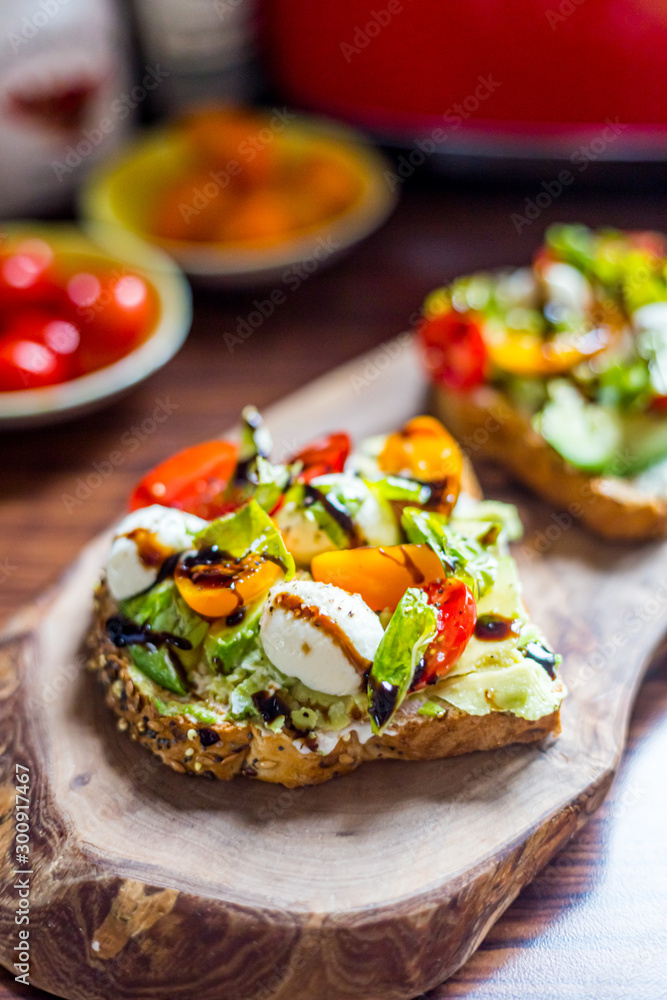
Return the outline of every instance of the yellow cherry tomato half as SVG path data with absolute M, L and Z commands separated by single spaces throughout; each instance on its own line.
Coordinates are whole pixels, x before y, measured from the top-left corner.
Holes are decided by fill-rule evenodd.
M 174 576 L 176 585 L 185 602 L 196 612 L 208 618 L 228 617 L 265 594 L 282 574 L 281 567 L 257 554 L 249 554 L 239 561 L 213 550 L 202 551 L 185 553 L 178 562 Z
M 378 458 L 380 469 L 390 475 L 403 475 L 427 483 L 438 484 L 443 488 L 438 490 L 434 503 L 426 505 L 445 512 L 452 509 L 459 495 L 462 471 L 462 453 L 456 441 L 438 420 L 429 416 L 418 416 L 409 421 L 401 430 L 389 435 Z
M 405 544 L 378 548 L 366 547 L 322 553 L 314 557 L 310 571 L 316 581 L 333 584 L 348 592 L 360 594 L 364 601 L 375 611 L 381 611 L 387 608 L 394 610 L 409 587 L 426 585 L 444 579 L 445 573 L 441 561 L 432 549 L 426 545 Z
M 491 361 L 504 371 L 518 376 L 549 375 L 563 374 L 610 346 L 616 335 L 612 327 L 601 325 L 590 329 L 557 334 L 549 340 L 544 340 L 539 334 L 505 329 L 501 335 L 496 331 L 489 335 L 484 335 Z

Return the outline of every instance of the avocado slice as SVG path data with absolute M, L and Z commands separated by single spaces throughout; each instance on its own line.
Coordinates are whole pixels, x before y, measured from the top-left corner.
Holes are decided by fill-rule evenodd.
M 164 580 L 145 593 L 121 602 L 120 609 L 123 615 L 132 621 L 142 625 L 149 624 L 152 631 L 168 633 L 191 642 L 192 649 L 179 649 L 178 658 L 186 670 L 194 669 L 199 661 L 202 643 L 209 627 L 208 622 L 190 608 L 181 596 L 172 580 Z M 131 653 L 136 647 L 130 647 Z
M 219 619 L 211 625 L 204 641 L 204 657 L 212 672 L 226 674 L 232 673 L 259 642 L 259 624 L 265 601 L 262 599 L 246 607 L 242 619 L 236 624 L 228 624 L 229 619 Z
M 533 419 L 535 428 L 555 450 L 573 466 L 592 474 L 605 472 L 619 455 L 623 442 L 623 418 L 619 412 L 593 403 L 587 403 L 574 386 L 559 380 L 549 386 L 550 398 L 542 412 Z
M 555 450 L 573 466 L 591 474 L 603 474 L 629 478 L 667 457 L 667 420 L 644 413 L 624 412 L 594 403 L 588 403 L 572 385 L 560 380 L 549 386 L 550 400 L 534 421 L 534 426 Z

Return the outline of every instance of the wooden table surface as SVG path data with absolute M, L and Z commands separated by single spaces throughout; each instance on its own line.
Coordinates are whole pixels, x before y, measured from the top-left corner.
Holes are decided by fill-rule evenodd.
M 512 219 L 540 189 L 540 178 L 515 188 L 470 188 L 416 178 L 404 190 L 401 206 L 385 228 L 345 260 L 304 280 L 298 288 L 278 283 L 286 298 L 248 339 L 229 348 L 224 339 L 269 293 L 230 295 L 196 292 L 194 329 L 181 353 L 162 371 L 122 401 L 97 414 L 56 428 L 0 434 L 0 618 L 16 610 L 57 577 L 85 542 L 122 512 L 127 493 L 141 473 L 170 452 L 215 435 L 236 420 L 240 407 L 250 401 L 262 407 L 353 356 L 374 348 L 409 326 L 426 290 L 471 268 L 527 261 L 548 222 L 561 218 L 623 226 L 667 228 L 667 199 L 658 191 L 602 192 L 576 182 L 534 222 L 517 232 Z M 607 803 L 583 831 L 521 895 L 491 931 L 480 949 L 458 974 L 428 996 L 436 1000 L 464 997 L 476 1000 L 558 1000 L 562 998 L 662 1000 L 667 996 L 667 868 L 664 831 L 667 827 L 667 677 L 662 660 L 653 665 L 640 692 L 631 725 L 629 748 Z M 0 970 L 0 999 L 45 997 L 40 991 L 14 983 L 10 974 Z

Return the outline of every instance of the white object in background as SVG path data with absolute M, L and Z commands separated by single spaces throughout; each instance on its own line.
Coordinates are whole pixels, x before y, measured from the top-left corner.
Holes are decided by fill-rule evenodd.
M 0 217 L 57 209 L 67 203 L 73 191 L 78 187 L 88 167 L 118 145 L 136 112 L 137 102 L 133 101 L 126 42 L 114 0 L 1 0 L 0 9 Z
M 156 96 L 156 105 L 169 113 L 214 100 L 247 101 L 254 95 L 256 0 L 134 0 L 142 46 L 147 60 L 161 63 L 168 67 L 170 75 L 165 87 Z

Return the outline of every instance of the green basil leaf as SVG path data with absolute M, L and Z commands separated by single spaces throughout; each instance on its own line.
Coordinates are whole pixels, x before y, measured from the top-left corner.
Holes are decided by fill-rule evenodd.
M 383 500 L 405 502 L 417 505 L 426 504 L 431 497 L 431 490 L 428 485 L 405 477 L 397 476 L 390 476 L 377 480 L 365 480 L 367 486 Z
M 173 662 L 167 649 L 163 647 L 157 648 L 151 646 L 129 645 L 128 650 L 136 667 L 144 674 L 157 684 L 176 694 L 185 695 L 187 691 Z
M 428 604 L 425 592 L 416 588 L 408 588 L 391 619 L 378 649 L 369 675 L 368 686 L 369 710 L 373 732 L 377 733 L 386 727 L 406 696 L 426 648 L 436 635 L 437 619 L 435 608 Z
M 194 545 L 198 550 L 217 546 L 219 550 L 235 559 L 241 559 L 250 553 L 255 553 L 271 558 L 281 565 L 288 579 L 294 575 L 295 568 L 293 558 L 286 548 L 280 533 L 269 516 L 255 500 L 251 501 L 240 509 L 213 522 L 195 536 Z
M 434 550 L 441 560 L 445 573 L 460 579 L 468 586 L 476 600 L 483 596 L 494 584 L 497 572 L 497 560 L 490 547 L 485 546 L 475 538 L 466 537 L 450 526 L 445 516 L 434 512 L 424 511 L 417 508 L 408 507 L 402 512 L 401 523 L 409 541 L 415 544 L 427 544 Z

